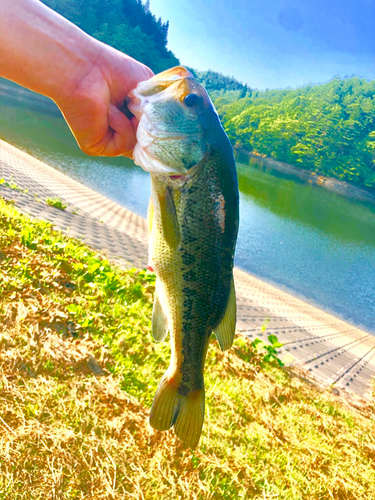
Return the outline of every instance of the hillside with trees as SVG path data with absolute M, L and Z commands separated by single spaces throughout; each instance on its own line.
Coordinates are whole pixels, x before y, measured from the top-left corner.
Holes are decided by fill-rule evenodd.
M 147 65 L 156 73 L 179 64 L 179 61 L 171 51 L 167 49 L 167 42 L 169 22 L 163 22 L 161 18 L 157 19 L 150 11 L 149 0 L 144 4 L 138 0 L 42 0 L 45 4 L 62 15 L 81 28 L 85 32 L 127 54 Z
M 324 84 L 303 86 L 296 89 L 289 89 L 265 91 L 253 91 L 251 96 L 231 102 L 225 99 L 225 95 L 214 100 L 216 106 L 225 128 L 233 144 L 248 151 L 270 156 L 274 159 L 363 186 L 375 188 L 375 82 L 356 77 L 342 79 L 338 77 Z
M 228 92 L 238 92 L 235 94 L 231 94 L 233 101 L 235 96 L 238 98 L 246 97 L 248 91 L 251 96 L 251 89 L 245 84 L 243 84 L 233 77 L 226 76 L 220 73 L 211 70 L 205 71 L 199 71 L 190 67 L 186 67 L 206 89 L 210 93 L 217 91 L 216 96 L 222 95 Z

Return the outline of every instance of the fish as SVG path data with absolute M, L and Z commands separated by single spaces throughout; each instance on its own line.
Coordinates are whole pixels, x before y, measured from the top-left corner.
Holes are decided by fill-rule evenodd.
M 177 436 L 193 450 L 198 445 L 204 421 L 205 405 L 204 367 L 211 334 L 215 334 L 222 350 L 229 349 L 233 343 L 236 321 L 236 302 L 233 275 L 233 262 L 239 222 L 239 195 L 236 169 L 231 145 L 209 96 L 204 88 L 186 68 L 180 66 L 165 71 L 138 85 L 128 96 L 127 107 L 138 119 L 137 140 L 133 155 L 135 163 L 151 174 L 151 195 L 148 213 L 149 237 L 149 266 L 157 274 L 152 317 L 152 332 L 154 340 L 162 343 L 170 331 L 171 343 L 171 357 L 169 366 L 158 387 L 150 412 L 150 424 L 155 430 L 164 431 L 173 427 Z

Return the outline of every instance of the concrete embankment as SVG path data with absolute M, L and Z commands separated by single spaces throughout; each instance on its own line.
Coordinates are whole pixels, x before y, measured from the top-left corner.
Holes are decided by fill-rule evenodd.
M 239 269 L 235 269 L 238 317 L 237 328 L 240 333 L 252 339 L 272 334 L 276 335 L 284 345 L 283 349 L 294 357 L 294 362 L 301 365 L 319 382 L 328 385 L 335 384 L 335 390 L 349 390 L 363 396 L 369 395 L 369 381 L 375 374 L 375 338 L 364 331 L 337 318 Z M 147 224 L 143 218 L 5 142 L 0 140 L 0 179 L 12 180 L 23 190 L 13 189 L 0 183 L 0 195 L 8 199 L 13 199 L 20 210 L 38 218 L 50 221 L 55 227 L 83 240 L 94 248 L 103 251 L 122 266 L 146 267 L 147 261 Z M 59 197 L 69 206 L 63 211 L 45 204 L 46 197 Z M 265 323 L 267 327 L 264 334 Z
M 248 164 L 255 163 L 257 167 L 268 172 L 273 170 L 279 172 L 292 179 L 297 179 L 310 184 L 319 186 L 346 197 L 363 201 L 375 204 L 375 192 L 369 189 L 361 188 L 340 180 L 324 176 L 314 172 L 293 166 L 289 164 L 275 160 L 272 158 L 259 155 L 242 150 L 236 149 L 235 154 L 236 162 Z

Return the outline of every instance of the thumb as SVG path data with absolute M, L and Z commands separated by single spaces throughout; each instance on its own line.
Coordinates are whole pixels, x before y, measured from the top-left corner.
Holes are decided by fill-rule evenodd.
M 108 113 L 108 121 L 109 127 L 113 130 L 112 143 L 112 147 L 115 151 L 115 155 L 123 155 L 132 158 L 132 152 L 136 143 L 136 137 L 130 120 L 113 104 L 109 104 Z

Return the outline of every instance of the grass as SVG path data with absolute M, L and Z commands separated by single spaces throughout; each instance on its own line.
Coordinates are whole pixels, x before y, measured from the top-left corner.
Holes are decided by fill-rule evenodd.
M 12 175 L 9 182 L 8 182 L 3 178 L 0 179 L 0 185 L 2 184 L 7 187 L 8 187 L 13 190 L 25 193 L 28 193 L 28 189 L 22 189 L 13 179 L 13 175 Z
M 50 206 L 57 208 L 61 210 L 65 210 L 67 208 L 67 204 L 63 202 L 60 198 L 56 197 L 57 198 L 47 198 L 46 200 L 46 204 L 48 204 Z
M 0 499 L 18 500 L 35 499 L 214 499 L 375 499 L 375 442 L 373 406 L 355 408 L 329 391 L 319 390 L 292 371 L 278 366 L 277 362 L 267 363 L 245 339 L 238 337 L 232 350 L 222 354 L 215 340 L 211 344 L 206 365 L 206 420 L 198 449 L 194 452 L 182 446 L 172 431 L 160 433 L 151 429 L 147 421 L 149 409 L 158 383 L 168 364 L 169 344 L 154 344 L 150 332 L 154 276 L 146 271 L 121 271 L 89 248 L 52 230 L 50 224 L 31 220 L 17 211 L 13 205 L 0 199 L 0 411 Z

